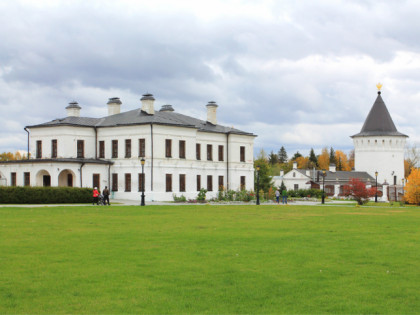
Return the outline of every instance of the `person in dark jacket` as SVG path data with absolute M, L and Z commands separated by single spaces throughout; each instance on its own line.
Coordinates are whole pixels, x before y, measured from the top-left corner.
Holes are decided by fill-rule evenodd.
M 106 185 L 105 188 L 102 193 L 104 198 L 104 205 L 106 205 L 106 204 L 110 205 L 109 198 L 110 193 L 108 188 L 107 187 Z

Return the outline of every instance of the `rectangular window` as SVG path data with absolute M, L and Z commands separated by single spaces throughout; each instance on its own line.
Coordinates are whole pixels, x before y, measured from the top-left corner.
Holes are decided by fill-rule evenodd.
M 118 158 L 118 140 L 112 140 L 112 158 Z
M 99 158 L 105 158 L 105 141 L 99 141 Z
M 208 144 L 210 145 L 207 145 L 207 160 L 212 161 L 213 159 L 212 149 L 212 145 Z
M 131 158 L 131 139 L 126 139 L 125 142 L 125 158 Z
M 84 158 L 84 140 L 77 140 L 77 158 Z
M 240 162 L 245 162 L 245 146 L 240 146 Z
M 51 140 L 51 158 L 57 158 L 57 141 L 58 140 L 55 139 Z
M 185 192 L 186 190 L 186 175 L 184 174 L 180 174 L 179 177 L 179 191 L 181 192 Z
M 200 191 L 201 189 L 201 175 L 197 175 L 197 191 Z
M 24 172 L 24 186 L 30 186 L 30 172 Z
M 184 158 L 184 160 L 186 156 L 185 153 L 185 146 L 186 142 L 184 140 L 180 140 L 179 143 L 179 158 Z
M 117 173 L 113 173 L 112 176 L 112 191 L 118 191 L 118 175 Z
M 299 187 L 299 185 L 298 184 L 294 184 L 294 191 L 298 191 Z
M 93 174 L 92 185 L 93 187 L 97 187 L 98 191 L 100 191 L 100 174 Z
M 166 174 L 166 192 L 172 192 L 172 174 Z
M 145 157 L 145 139 L 143 138 L 141 139 L 139 139 L 139 157 Z
M 218 177 L 219 181 L 218 186 L 218 190 L 221 191 L 224 189 L 224 176 L 220 176 Z
M 38 141 L 40 140 L 36 141 L 36 158 L 42 158 L 42 141 Z
M 165 157 L 169 157 L 168 158 L 172 157 L 172 140 L 168 139 L 166 139 L 165 142 Z
M 241 190 L 245 190 L 246 188 L 246 177 L 244 176 L 240 176 L 240 188 Z
M 212 175 L 208 175 L 207 178 L 207 191 L 213 191 L 213 186 Z
M 127 192 L 131 192 L 131 175 L 130 173 L 126 173 L 125 176 L 125 191 Z
M 197 160 L 201 160 L 201 144 L 197 143 L 196 146 L 196 158 Z
M 145 174 L 143 173 L 139 173 L 138 180 L 139 180 L 138 184 L 139 190 L 137 191 L 142 192 L 143 190 L 143 186 L 145 190 Z
M 11 186 L 15 186 L 17 185 L 16 178 L 16 172 L 12 172 L 11 175 Z
M 218 160 L 220 161 L 224 161 L 224 147 L 223 145 L 219 145 L 218 148 Z

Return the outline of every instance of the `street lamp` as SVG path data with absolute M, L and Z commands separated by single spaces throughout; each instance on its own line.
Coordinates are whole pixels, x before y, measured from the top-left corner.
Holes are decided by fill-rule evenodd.
M 142 187 L 141 202 L 141 206 L 145 206 L 145 202 L 144 185 L 144 171 L 145 159 L 143 158 L 141 159 L 142 173 L 142 177 L 141 181 Z
M 325 181 L 326 171 L 324 168 L 322 171 L 323 183 L 322 198 L 322 204 L 326 203 L 325 202 Z
M 375 201 L 377 204 L 377 188 L 378 190 L 377 181 L 378 173 L 376 170 L 375 175 L 376 180 L 375 178 L 376 184 L 375 197 Z
M 256 200 L 256 205 L 260 205 L 259 194 L 259 175 L 260 167 L 258 166 L 256 167 L 257 173 L 257 185 Z

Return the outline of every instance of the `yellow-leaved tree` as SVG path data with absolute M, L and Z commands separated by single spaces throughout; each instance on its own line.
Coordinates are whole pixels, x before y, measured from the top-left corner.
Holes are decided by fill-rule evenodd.
M 321 155 L 318 158 L 318 163 L 319 169 L 323 169 L 328 170 L 329 168 L 330 161 L 328 148 L 323 148 L 322 151 Z
M 405 187 L 404 186 L 405 193 L 404 197 L 405 201 L 406 201 L 411 204 L 415 204 L 419 205 L 420 203 L 420 169 L 418 168 L 412 168 L 410 174 L 407 179 L 407 183 Z
M 297 166 L 298 169 L 308 169 L 309 167 L 309 157 L 305 157 L 301 156 L 301 157 L 296 158 Z
M 348 161 L 347 155 L 343 152 L 339 150 L 338 149 L 335 153 L 336 163 L 336 167 L 337 171 L 351 171 L 351 168 Z

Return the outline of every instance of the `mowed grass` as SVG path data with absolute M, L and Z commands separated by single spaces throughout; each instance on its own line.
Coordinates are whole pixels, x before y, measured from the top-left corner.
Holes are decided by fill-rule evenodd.
M 128 313 L 166 314 L 177 313 L 296 313 L 352 313 L 409 314 L 420 313 L 420 208 L 415 208 L 334 206 L 221 206 L 194 205 L 190 206 L 158 206 L 136 207 L 121 206 L 101 207 L 94 206 L 29 208 L 0 208 L 0 313 L 105 313 L 109 314 Z

